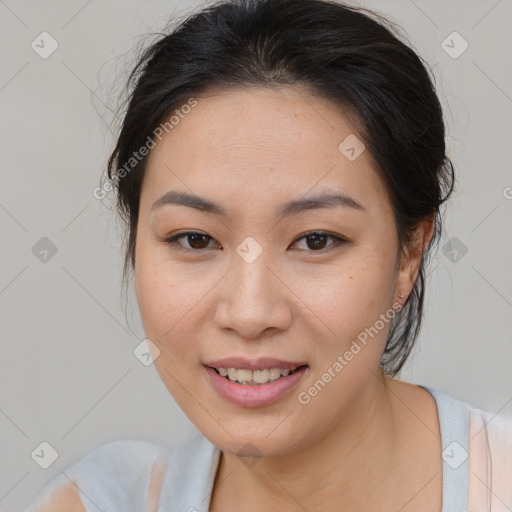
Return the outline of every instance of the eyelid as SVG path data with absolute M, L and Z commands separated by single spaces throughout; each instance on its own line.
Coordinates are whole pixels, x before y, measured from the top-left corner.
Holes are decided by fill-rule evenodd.
M 291 245 L 295 244 L 301 240 L 309 236 L 317 234 L 326 236 L 333 239 L 335 242 L 325 248 L 316 251 L 312 250 L 306 250 L 306 252 L 313 254 L 317 254 L 321 255 L 327 253 L 343 244 L 349 244 L 351 241 L 339 235 L 323 230 L 311 230 L 303 233 L 297 236 Z
M 333 239 L 335 241 L 325 249 L 313 250 L 306 250 L 305 252 L 322 255 L 342 245 L 351 243 L 351 241 L 339 235 L 323 230 L 310 230 L 298 235 L 294 240 L 291 245 L 294 245 L 303 239 L 316 234 L 323 235 Z M 203 235 L 212 241 L 216 242 L 215 239 L 206 233 L 198 230 L 187 230 L 175 234 L 160 241 L 162 241 L 174 249 L 191 253 L 198 253 L 211 252 L 211 248 L 195 249 L 190 249 L 185 247 L 178 243 L 178 239 L 187 237 L 189 235 Z
M 181 238 L 185 238 L 190 235 L 203 235 L 207 238 L 214 241 L 215 239 L 206 233 L 198 230 L 187 230 L 185 231 L 179 232 L 169 237 L 165 238 L 161 241 L 173 248 L 177 248 L 177 250 L 188 252 L 193 252 L 197 253 L 208 252 L 209 250 L 208 248 L 200 249 L 190 249 L 179 244 L 178 241 Z

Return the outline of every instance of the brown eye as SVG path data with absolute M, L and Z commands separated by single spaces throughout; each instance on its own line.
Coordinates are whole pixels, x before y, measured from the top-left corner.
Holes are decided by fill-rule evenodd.
M 213 240 L 211 237 L 203 233 L 189 231 L 191 232 L 182 232 L 163 241 L 170 246 L 178 246 L 178 248 L 185 250 L 193 250 L 198 251 L 207 249 L 209 241 Z M 187 245 L 184 245 L 178 241 L 182 239 L 186 239 Z
M 179 250 L 188 251 L 202 251 L 213 247 L 208 244 L 215 239 L 201 232 L 188 231 L 176 234 L 169 238 L 164 240 L 166 244 Z M 301 240 L 306 240 L 306 252 L 320 252 L 327 251 L 340 245 L 345 243 L 349 243 L 349 241 L 338 236 L 323 232 L 311 232 L 303 235 L 295 241 L 294 246 Z M 181 239 L 186 239 L 186 244 L 180 242 Z M 333 242 L 328 244 L 330 238 Z
M 338 236 L 323 232 L 311 232 L 305 234 L 300 237 L 297 241 L 304 240 L 306 241 L 306 245 L 308 252 L 320 252 L 325 250 L 329 250 L 344 243 L 348 243 L 348 241 Z M 330 238 L 335 241 L 328 245 L 327 243 Z

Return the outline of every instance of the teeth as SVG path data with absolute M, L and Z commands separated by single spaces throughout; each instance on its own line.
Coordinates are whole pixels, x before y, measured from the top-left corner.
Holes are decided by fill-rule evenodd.
M 269 370 L 269 376 L 270 380 L 275 380 L 281 377 L 281 370 L 278 368 L 274 368 Z
M 252 385 L 264 384 L 270 381 L 276 380 L 282 377 L 290 374 L 290 369 L 284 369 L 276 368 L 257 370 L 253 371 L 245 369 L 225 368 L 217 368 L 217 370 L 222 377 L 228 377 L 230 381 L 235 382 Z

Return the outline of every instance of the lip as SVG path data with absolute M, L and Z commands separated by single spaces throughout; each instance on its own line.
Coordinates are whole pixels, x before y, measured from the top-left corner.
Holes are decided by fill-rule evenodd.
M 293 370 L 298 367 L 308 363 L 304 361 L 294 362 L 267 357 L 250 360 L 240 357 L 232 357 L 203 363 L 206 366 L 216 368 L 229 368 L 253 370 L 258 370 L 276 368 Z
M 230 402 L 240 406 L 254 408 L 269 405 L 276 402 L 291 392 L 292 389 L 296 387 L 303 375 L 309 370 L 309 366 L 304 366 L 286 377 L 282 377 L 274 381 L 270 381 L 266 384 L 254 385 L 241 384 L 236 382 L 232 382 L 228 379 L 219 375 L 212 367 L 204 366 L 205 370 L 214 388 L 220 396 Z M 269 367 L 285 367 L 277 365 Z M 221 367 L 224 363 L 228 360 L 223 360 Z M 228 366 L 234 368 L 238 366 Z

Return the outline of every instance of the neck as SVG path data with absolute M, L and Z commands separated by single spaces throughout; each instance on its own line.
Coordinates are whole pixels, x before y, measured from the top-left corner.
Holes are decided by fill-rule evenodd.
M 388 380 L 380 371 L 379 378 L 371 378 L 362 396 L 358 396 L 350 410 L 339 422 L 336 429 L 314 443 L 288 454 L 260 459 L 250 468 L 234 455 L 222 452 L 216 479 L 215 493 L 225 505 L 235 505 L 238 511 L 260 510 L 264 507 L 279 505 L 281 511 L 298 510 L 298 506 L 308 510 L 327 510 L 332 502 L 344 503 L 343 508 L 349 510 L 369 510 L 373 504 L 382 504 L 383 491 L 389 492 L 389 482 L 392 477 L 392 468 L 396 465 L 398 430 L 393 397 L 388 388 Z

